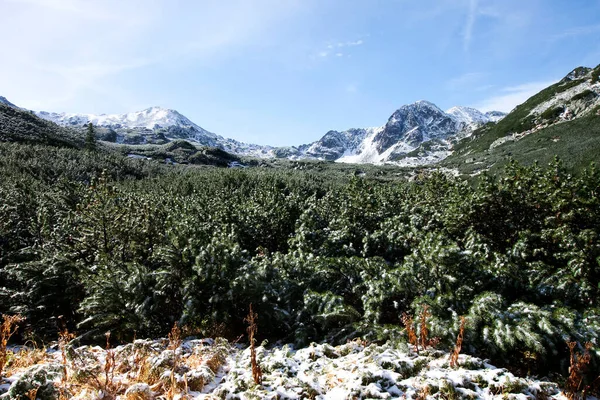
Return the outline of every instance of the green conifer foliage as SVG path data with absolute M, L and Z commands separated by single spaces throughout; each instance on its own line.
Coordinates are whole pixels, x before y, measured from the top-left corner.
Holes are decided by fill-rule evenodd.
M 95 134 L 93 125 L 90 121 L 87 125 L 85 141 L 85 146 L 86 150 L 91 151 L 95 151 L 97 147 Z
M 460 315 L 468 318 L 462 350 L 516 366 L 526 353 L 537 356 L 539 373 L 560 369 L 569 356 L 565 340 L 598 343 L 600 332 L 600 176 L 594 166 L 578 175 L 569 174 L 558 160 L 545 167 L 510 164 L 500 177 L 487 176 L 471 184 L 438 172 L 417 174 L 412 181 L 371 179 L 323 173 L 261 168 L 238 170 L 163 165 L 127 159 L 113 153 L 0 142 L 0 311 L 24 314 L 31 329 L 42 338 L 53 339 L 57 317 L 61 315 L 87 340 L 94 340 L 110 329 L 117 339 L 165 335 L 176 321 L 206 335 L 218 331 L 234 339 L 245 331 L 244 319 L 250 302 L 261 317 L 259 337 L 305 344 L 314 341 L 344 342 L 357 336 L 378 342 L 402 337 L 401 314 L 418 315 L 426 305 L 430 313 L 428 328 L 447 348 L 455 344 Z

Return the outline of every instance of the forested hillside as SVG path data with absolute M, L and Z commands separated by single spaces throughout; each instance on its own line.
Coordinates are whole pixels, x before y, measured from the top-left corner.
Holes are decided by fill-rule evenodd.
M 83 147 L 83 138 L 76 131 L 56 125 L 55 123 L 43 120 L 36 116 L 31 112 L 6 105 L 0 102 L 0 141 L 5 142 L 14 142 L 67 147 Z

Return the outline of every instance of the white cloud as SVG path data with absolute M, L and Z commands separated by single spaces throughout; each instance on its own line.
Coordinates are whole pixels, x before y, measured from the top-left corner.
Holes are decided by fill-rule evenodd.
M 354 41 L 338 42 L 333 44 L 331 43 L 327 45 L 324 50 L 318 52 L 317 56 L 321 58 L 325 58 L 331 55 L 338 57 L 342 57 L 346 54 L 340 50 L 345 48 L 349 48 L 364 45 L 365 41 L 361 39 Z M 351 55 L 346 55 L 349 57 Z
M 543 89 L 557 82 L 555 81 L 541 81 L 537 82 L 531 82 L 512 87 L 507 87 L 501 90 L 499 95 L 486 99 L 474 107 L 484 112 L 489 111 L 498 111 L 509 112 L 518 105 L 523 103 L 532 96 L 536 94 Z
M 463 36 L 463 47 L 465 51 L 469 50 L 473 35 L 474 27 L 476 21 L 478 5 L 478 0 L 470 0 L 469 5 L 467 19 L 465 26 L 465 30 Z
M 363 40 L 356 40 L 358 41 L 353 41 L 342 43 L 338 43 L 338 47 L 348 47 L 359 46 L 365 43 L 364 42 Z
M 108 111 L 105 104 L 118 104 L 120 112 L 141 103 L 141 95 L 126 83 L 132 71 L 142 71 L 150 66 L 164 70 L 191 63 L 201 65 L 216 64 L 226 58 L 235 56 L 242 46 L 261 46 L 275 36 L 269 33 L 294 15 L 305 5 L 302 0 L 229 0 L 225 2 L 213 0 L 173 2 L 169 0 L 0 0 L 0 25 L 6 34 L 0 36 L 3 61 L 0 65 L 0 76 L 11 77 L 0 82 L 0 93 L 19 105 L 32 108 L 42 103 L 49 111 L 98 112 Z

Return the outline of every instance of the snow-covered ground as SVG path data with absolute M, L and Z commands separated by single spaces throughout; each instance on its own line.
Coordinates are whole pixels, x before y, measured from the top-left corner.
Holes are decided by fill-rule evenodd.
M 49 386 L 61 389 L 75 399 L 101 399 L 105 398 L 128 399 L 163 399 L 170 395 L 177 399 L 317 399 L 321 400 L 350 399 L 452 399 L 457 398 L 480 399 L 566 399 L 555 383 L 517 377 L 505 369 L 497 368 L 480 359 L 460 354 L 457 368 L 449 368 L 449 353 L 435 350 L 422 351 L 418 354 L 403 344 L 374 345 L 357 340 L 336 347 L 326 344 L 313 344 L 298 351 L 289 345 L 270 348 L 256 347 L 257 358 L 263 374 L 262 384 L 255 384 L 252 376 L 250 349 L 228 344 L 224 339 L 185 340 L 176 350 L 165 340 L 141 340 L 113 349 L 115 365 L 106 375 L 106 365 L 112 354 L 101 348 L 85 346 L 68 351 L 68 380 L 63 379 L 60 351 L 50 353 L 44 363 L 24 369 L 8 370 L 10 375 L 0 390 L 8 392 L 0 396 L 1 400 L 14 398 L 24 390 L 41 386 L 40 393 Z

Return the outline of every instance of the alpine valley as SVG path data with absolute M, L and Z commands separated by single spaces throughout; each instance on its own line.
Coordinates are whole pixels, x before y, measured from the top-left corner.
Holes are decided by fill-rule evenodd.
M 125 146 L 134 154 L 140 154 L 141 145 L 163 146 L 175 141 L 179 143 L 168 146 L 206 147 L 230 153 L 233 158 L 240 157 L 266 159 L 319 160 L 358 164 L 388 164 L 405 167 L 437 165 L 465 174 L 477 174 L 492 168 L 499 168 L 511 159 L 528 163 L 535 160 L 547 162 L 555 155 L 564 156 L 569 167 L 580 168 L 597 159 L 600 149 L 596 134 L 599 129 L 597 120 L 600 103 L 600 66 L 595 68 L 577 67 L 558 82 L 543 90 L 507 114 L 498 111 L 484 112 L 468 107 L 454 107 L 444 112 L 434 104 L 423 100 L 401 107 L 393 113 L 383 126 L 368 128 L 354 128 L 343 131 L 331 130 L 315 142 L 296 146 L 282 147 L 243 143 L 208 131 L 176 111 L 159 107 L 151 107 L 141 111 L 124 114 L 75 114 L 29 111 L 41 118 L 77 132 L 83 132 L 87 124 L 92 123 L 97 139 Z M 12 108 L 19 108 L 4 97 L 0 97 L 0 102 Z
M 600 399 L 600 174 L 596 166 L 600 160 L 600 68 L 580 67 L 504 115 L 456 107 L 445 112 L 425 100 L 398 108 L 382 127 L 329 132 L 314 143 L 284 148 L 244 144 L 207 131 L 178 112 L 157 107 L 123 115 L 73 115 L 28 111 L 0 96 L 0 400 L 37 400 L 382 399 L 515 399 Z
M 483 113 L 473 108 L 465 107 L 454 107 L 445 112 L 429 101 L 418 101 L 412 104 L 403 106 L 394 112 L 385 125 L 375 128 L 359 128 L 342 131 L 328 131 L 319 141 L 292 147 L 277 147 L 244 143 L 223 137 L 208 131 L 174 110 L 157 107 L 152 107 L 137 112 L 107 115 L 54 113 L 45 111 L 35 112 L 37 116 L 62 126 L 83 129 L 89 122 L 95 127 L 100 140 L 130 145 L 153 144 L 164 144 L 171 141 L 182 139 L 199 145 L 215 147 L 237 155 L 265 158 L 311 159 L 343 162 L 376 164 L 391 163 L 406 166 L 426 165 L 439 161 L 451 154 L 453 145 L 459 140 L 470 136 L 474 130 L 488 123 L 500 121 L 506 114 L 499 112 Z M 13 107 L 17 107 L 3 97 L 2 102 Z

